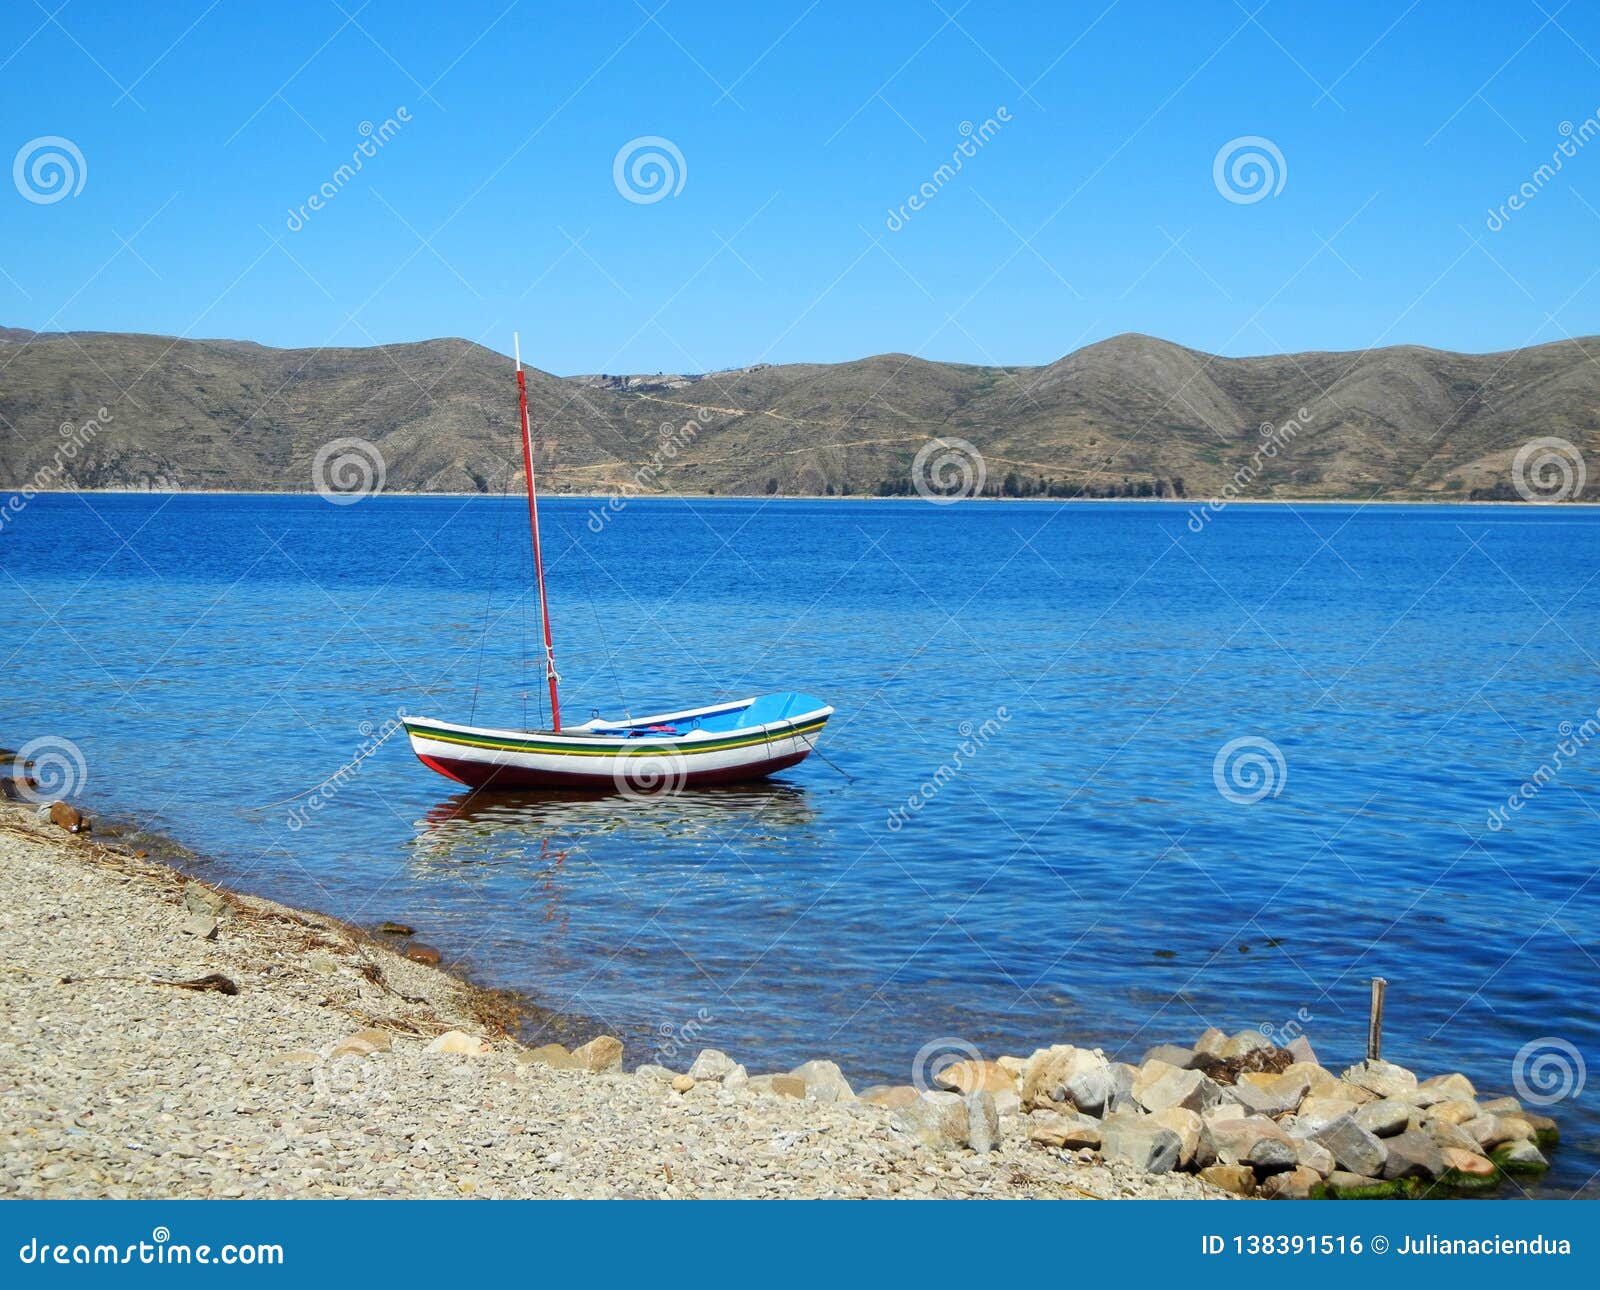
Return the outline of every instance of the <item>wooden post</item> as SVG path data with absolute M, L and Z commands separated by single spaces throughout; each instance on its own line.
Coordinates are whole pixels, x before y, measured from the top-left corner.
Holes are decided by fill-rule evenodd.
M 1371 989 L 1367 1051 L 1367 1061 L 1374 1062 L 1381 1060 L 1382 1026 L 1384 1000 L 1387 981 L 1381 977 L 1373 977 L 1371 981 Z

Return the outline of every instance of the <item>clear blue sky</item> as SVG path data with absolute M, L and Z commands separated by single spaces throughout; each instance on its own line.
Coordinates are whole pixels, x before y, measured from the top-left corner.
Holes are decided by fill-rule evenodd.
M 57 135 L 82 155 L 82 190 L 55 201 L 32 200 L 0 179 L 0 324 L 254 339 L 274 346 L 393 342 L 456 334 L 506 349 L 513 326 L 537 365 L 557 372 L 704 370 L 759 361 L 837 361 L 890 350 L 968 362 L 1045 363 L 1083 344 L 1124 330 L 1233 355 L 1406 342 L 1482 351 L 1599 332 L 1600 136 L 1564 159 L 1496 232 L 1487 218 L 1600 109 L 1600 13 L 1581 3 L 980 3 L 955 0 L 552 3 L 170 0 L 166 4 L 12 0 L 0 10 L 0 162 Z M 684 160 L 681 190 L 654 202 L 627 201 L 614 182 L 614 158 L 630 139 L 669 139 Z M 1254 202 L 1226 201 L 1214 181 L 1214 159 L 1229 140 L 1258 135 L 1284 159 L 1281 190 Z M 364 136 L 405 109 L 398 131 L 342 181 L 332 179 Z M 969 124 L 997 121 L 957 174 L 935 179 Z M 926 181 L 936 190 L 920 211 L 889 218 Z M 326 182 L 336 189 L 320 211 L 290 215 Z M 22 185 L 35 197 L 55 195 L 24 163 Z

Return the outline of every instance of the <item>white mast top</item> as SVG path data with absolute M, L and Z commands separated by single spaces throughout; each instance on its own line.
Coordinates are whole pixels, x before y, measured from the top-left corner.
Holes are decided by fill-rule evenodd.
M 521 372 L 520 345 L 519 334 L 514 331 L 513 335 L 516 370 Z

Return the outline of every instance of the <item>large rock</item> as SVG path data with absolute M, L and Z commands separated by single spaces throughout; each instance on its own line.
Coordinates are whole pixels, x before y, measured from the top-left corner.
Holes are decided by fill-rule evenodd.
M 1262 1182 L 1260 1194 L 1267 1199 L 1308 1199 L 1313 1190 L 1323 1182 L 1323 1175 L 1305 1165 L 1299 1165 L 1294 1168 L 1273 1174 Z
M 966 1094 L 983 1091 L 993 1094 L 1013 1090 L 1017 1084 L 1013 1074 L 997 1062 L 980 1060 L 967 1060 L 953 1063 L 937 1073 L 934 1082 L 942 1088 Z
M 1496 1176 L 1496 1167 L 1490 1160 L 1475 1152 L 1460 1147 L 1444 1146 L 1440 1149 L 1441 1158 L 1446 1170 L 1446 1181 L 1473 1180 L 1492 1183 Z
M 1223 1055 L 1222 1050 L 1228 1039 L 1226 1033 L 1214 1027 L 1210 1027 L 1205 1030 L 1197 1040 L 1194 1046 L 1194 1052 L 1208 1054 L 1219 1058 Z
M 1383 1177 L 1390 1180 L 1411 1178 L 1428 1179 L 1437 1178 L 1446 1168 L 1440 1149 L 1429 1135 L 1416 1130 L 1408 1130 L 1385 1140 L 1386 1157 L 1382 1172 Z
M 1303 1079 L 1305 1083 L 1305 1096 L 1342 1097 L 1348 1100 L 1352 1086 L 1340 1080 L 1333 1074 L 1315 1063 L 1295 1061 L 1282 1072 L 1282 1076 Z
M 621 1041 L 613 1036 L 602 1035 L 573 1050 L 572 1056 L 584 1069 L 596 1073 L 617 1069 L 621 1064 L 624 1050 Z
M 1520 1117 L 1496 1115 L 1485 1113 L 1465 1122 L 1460 1127 L 1474 1139 L 1482 1148 L 1489 1150 L 1509 1141 L 1533 1138 L 1532 1124 Z
M 1387 1154 L 1384 1144 L 1374 1135 L 1359 1125 L 1352 1115 L 1346 1115 L 1313 1133 L 1312 1138 L 1328 1149 L 1334 1156 L 1340 1170 L 1372 1178 L 1381 1177 Z
M 232 907 L 228 899 L 219 892 L 197 881 L 191 880 L 184 884 L 182 895 L 185 908 L 191 915 L 204 916 L 220 919 L 230 913 Z
M 1296 1139 L 1297 1164 L 1315 1170 L 1320 1177 L 1327 1177 L 1336 1170 L 1337 1163 L 1331 1151 L 1313 1139 Z
M 1252 1196 L 1256 1194 L 1256 1181 L 1254 1171 L 1246 1166 L 1236 1165 L 1214 1164 L 1200 1170 L 1199 1177 L 1204 1181 L 1223 1190 L 1242 1196 Z
M 1000 1137 L 1000 1124 L 993 1094 L 981 1089 L 965 1094 L 964 1101 L 967 1117 L 967 1144 L 974 1152 L 985 1153 L 998 1149 Z
M 1294 1111 L 1302 1100 L 1304 1089 L 1299 1081 L 1291 1081 L 1286 1084 L 1265 1085 L 1247 1082 L 1243 1078 L 1228 1090 L 1228 1096 L 1241 1105 L 1250 1113 L 1274 1118 Z M 1283 1080 L 1283 1075 L 1269 1078 Z
M 1169 1172 L 1177 1166 L 1181 1155 L 1182 1145 L 1179 1135 L 1146 1117 L 1120 1113 L 1111 1116 L 1102 1122 L 1102 1154 L 1108 1162 L 1127 1165 L 1143 1172 L 1157 1174 Z
M 1447 1099 L 1474 1101 L 1477 1096 L 1476 1089 L 1469 1078 L 1459 1073 L 1450 1073 L 1433 1076 L 1422 1081 L 1418 1087 L 1443 1093 Z
M 1218 1159 L 1221 1163 L 1250 1165 L 1261 1175 L 1295 1167 L 1298 1162 L 1296 1144 L 1276 1123 L 1266 1117 L 1248 1115 L 1235 1119 L 1207 1118 L 1206 1122 Z
M 1405 1132 L 1410 1125 L 1413 1108 L 1406 1103 L 1395 1099 L 1386 1098 L 1360 1106 L 1355 1110 L 1355 1118 L 1357 1123 L 1379 1138 L 1389 1138 Z
M 1525 1139 L 1520 1139 L 1507 1142 L 1493 1150 L 1491 1159 L 1507 1174 L 1537 1174 L 1549 1168 L 1549 1162 L 1533 1141 Z
M 789 1073 L 804 1082 L 808 1099 L 823 1102 L 848 1102 L 856 1100 L 853 1090 L 836 1063 L 828 1060 L 811 1060 L 795 1068 Z
M 1446 1121 L 1430 1118 L 1423 1122 L 1422 1129 L 1440 1148 L 1454 1148 L 1481 1154 L 1481 1145 L 1459 1125 Z
M 1344 1080 L 1381 1098 L 1402 1097 L 1418 1088 L 1418 1080 L 1415 1074 L 1407 1069 L 1385 1061 L 1364 1061 L 1345 1070 L 1341 1076 Z
M 1296 1131 L 1313 1134 L 1344 1118 L 1351 1116 L 1356 1106 L 1343 1098 L 1308 1096 L 1300 1104 L 1294 1122 Z
M 1180 1069 L 1160 1062 L 1161 1071 L 1152 1079 L 1135 1080 L 1132 1091 L 1134 1099 L 1149 1112 L 1175 1107 L 1198 1113 L 1216 1106 L 1222 1100 L 1222 1091 L 1218 1085 L 1198 1070 Z
M 698 1081 L 723 1081 L 737 1071 L 743 1071 L 744 1067 L 721 1050 L 707 1049 L 701 1051 L 691 1064 L 687 1073 Z
M 1179 1168 L 1187 1170 L 1206 1167 L 1215 1161 L 1215 1149 L 1203 1119 L 1195 1111 L 1177 1106 L 1152 1111 L 1148 1117 L 1150 1121 L 1174 1132 L 1180 1138 Z
M 516 1053 L 516 1060 L 524 1066 L 547 1065 L 555 1069 L 584 1069 L 583 1064 L 568 1050 L 564 1046 L 557 1043 L 550 1043 L 528 1051 Z
M 1270 1038 L 1256 1030 L 1243 1030 L 1228 1038 L 1222 1045 L 1218 1055 L 1225 1059 L 1242 1057 L 1249 1053 L 1261 1050 L 1268 1050 L 1275 1047 Z
M 1461 1125 L 1483 1113 L 1474 1099 L 1453 1099 L 1437 1103 L 1428 1109 L 1428 1119 L 1433 1122 L 1442 1122 L 1454 1125 Z
M 1499 1115 L 1521 1115 L 1522 1108 L 1520 1102 L 1512 1097 L 1504 1096 L 1497 1098 L 1491 1099 L 1480 1102 L 1480 1110 L 1484 1113 Z
M 1341 1170 L 1330 1175 L 1326 1182 L 1326 1193 L 1330 1198 L 1343 1199 L 1389 1199 L 1403 1194 L 1403 1184 Z
M 968 1145 L 969 1113 L 961 1095 L 943 1091 L 926 1091 L 918 1094 L 916 1100 L 893 1111 L 890 1116 L 890 1129 L 935 1150 L 948 1150 Z
M 1102 1143 L 1102 1131 L 1101 1122 L 1081 1113 L 1041 1110 L 1030 1113 L 1025 1119 L 1025 1126 L 1030 1140 L 1043 1146 L 1070 1149 L 1099 1149 Z
M 1090 1115 L 1102 1115 L 1115 1087 L 1109 1062 L 1099 1050 L 1082 1049 L 1071 1045 L 1060 1045 L 1037 1051 L 1030 1059 L 1024 1071 L 1020 1093 L 1024 1110 L 1043 1106 L 1068 1104 Z
M 1297 1064 L 1319 1065 L 1315 1051 L 1308 1038 L 1304 1034 L 1293 1037 L 1285 1047 Z
M 1195 1050 L 1171 1044 L 1159 1044 L 1146 1051 L 1140 1060 L 1140 1066 L 1145 1065 L 1153 1061 L 1161 1061 L 1181 1069 L 1188 1069 L 1196 1058 Z

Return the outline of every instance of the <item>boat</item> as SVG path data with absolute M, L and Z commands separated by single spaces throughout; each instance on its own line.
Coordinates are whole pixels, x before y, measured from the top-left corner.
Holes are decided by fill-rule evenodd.
M 580 726 L 562 728 L 559 689 L 541 546 L 537 488 L 526 384 L 518 337 L 514 336 L 516 377 L 535 579 L 540 607 L 545 678 L 549 690 L 551 727 L 525 730 L 478 726 L 407 715 L 401 719 L 414 753 L 428 768 L 474 789 L 580 789 L 647 798 L 691 787 L 761 779 L 802 762 L 813 750 L 834 708 L 800 692 L 779 692 L 615 722 L 596 716 Z

